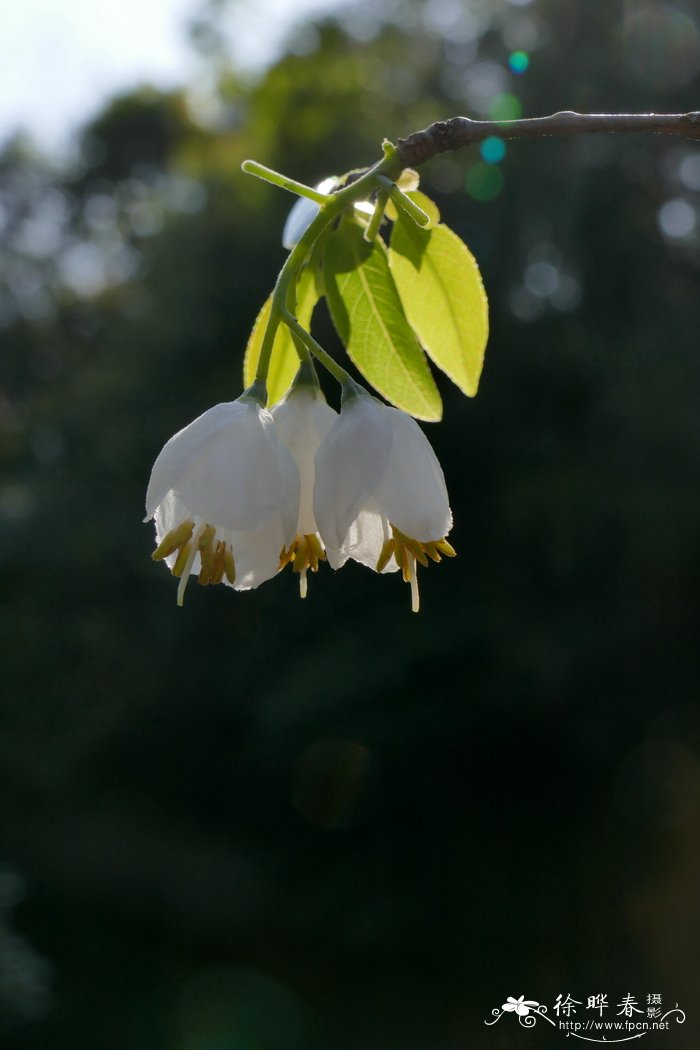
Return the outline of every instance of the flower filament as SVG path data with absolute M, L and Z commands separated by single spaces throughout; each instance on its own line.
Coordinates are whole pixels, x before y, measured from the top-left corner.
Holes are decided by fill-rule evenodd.
M 289 548 L 281 550 L 279 570 L 291 563 L 292 571 L 300 574 L 300 597 L 305 598 L 307 594 L 307 571 L 317 572 L 320 561 L 326 561 L 325 552 L 317 534 L 307 534 L 296 536 Z
M 430 564 L 428 558 L 437 563 L 442 560 L 442 556 L 455 557 L 457 552 L 445 538 L 435 541 L 419 541 L 407 536 L 390 523 L 392 534 L 383 544 L 376 566 L 376 572 L 382 572 L 393 556 L 403 576 L 405 582 L 410 583 L 412 599 L 412 612 L 419 612 L 419 595 L 416 562 L 426 567 Z
M 178 552 L 170 568 L 173 575 L 180 578 L 177 597 L 178 605 L 183 605 L 184 594 L 194 560 L 198 553 L 200 560 L 199 583 L 204 586 L 223 582 L 224 576 L 232 586 L 235 582 L 236 574 L 234 557 L 230 542 L 224 538 L 218 538 L 215 526 L 203 522 L 195 527 L 194 521 L 188 519 L 166 534 L 151 556 L 154 561 L 162 560 Z

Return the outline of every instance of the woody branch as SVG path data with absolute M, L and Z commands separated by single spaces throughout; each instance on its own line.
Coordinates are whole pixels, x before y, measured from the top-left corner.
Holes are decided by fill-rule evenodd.
M 437 122 L 398 141 L 398 156 L 403 167 L 415 167 L 444 152 L 458 150 L 493 136 L 505 139 L 570 135 L 594 132 L 632 132 L 643 131 L 696 139 L 700 139 L 700 110 L 683 114 L 583 114 L 571 111 L 563 111 L 542 117 L 504 121 L 482 121 L 460 116 Z

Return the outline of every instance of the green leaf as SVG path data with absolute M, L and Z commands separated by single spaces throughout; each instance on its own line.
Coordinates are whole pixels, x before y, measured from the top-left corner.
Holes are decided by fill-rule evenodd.
M 393 227 L 389 255 L 389 264 L 408 319 L 432 361 L 468 396 L 474 396 L 477 391 L 488 334 L 488 303 L 476 261 L 462 240 L 452 230 L 441 224 L 425 231 L 400 215 Z
M 272 406 L 282 398 L 289 388 L 299 367 L 299 359 L 290 330 L 284 323 L 280 323 L 275 336 L 267 380 L 268 398 L 268 406 Z M 266 301 L 258 314 L 249 338 L 244 357 L 243 374 L 244 389 L 254 381 L 264 335 L 270 315 L 272 293 Z M 312 314 L 319 297 L 316 287 L 315 276 L 312 267 L 307 267 L 302 272 L 297 283 L 297 304 L 295 317 L 305 329 L 309 330 Z
M 428 228 L 438 224 L 440 221 L 440 213 L 436 204 L 425 194 L 417 190 L 412 190 L 404 194 L 409 198 L 428 215 L 430 222 Z M 398 220 L 398 209 L 392 200 L 387 203 L 386 212 L 387 217 L 394 222 Z
M 436 421 L 443 415 L 440 396 L 422 350 L 407 320 L 389 268 L 386 248 L 380 239 L 370 244 L 364 240 L 362 226 L 353 222 L 345 222 L 329 239 L 325 254 L 326 276 L 326 295 L 334 325 L 352 360 L 369 383 L 391 403 L 420 419 Z

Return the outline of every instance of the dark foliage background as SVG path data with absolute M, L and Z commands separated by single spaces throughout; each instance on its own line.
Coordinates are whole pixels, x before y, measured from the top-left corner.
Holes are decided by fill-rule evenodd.
M 445 423 L 429 430 L 450 485 L 459 558 L 422 575 L 423 612 L 413 617 L 404 585 L 354 566 L 318 574 L 303 604 L 288 573 L 249 594 L 192 586 L 180 611 L 171 577 L 149 560 L 153 530 L 140 522 L 149 467 L 166 438 L 214 402 L 237 396 L 246 334 L 284 259 L 278 236 L 291 200 L 238 170 L 247 155 L 309 182 L 374 160 L 381 142 L 458 112 L 537 115 L 558 109 L 683 111 L 699 107 L 700 35 L 692 4 L 538 1 L 362 4 L 295 33 L 287 52 L 258 80 L 243 76 L 226 61 L 226 34 L 246 10 L 216 3 L 204 10 L 194 38 L 211 76 L 207 97 L 138 90 L 113 102 L 83 133 L 79 162 L 58 172 L 17 139 L 0 161 L 5 286 L 0 293 L 0 632 L 3 652 L 0 754 L 0 1043 L 5 1050 L 374 1050 L 551 1045 L 564 1034 L 523 1032 L 511 1015 L 490 1029 L 483 1022 L 508 994 L 546 1002 L 607 992 L 613 1016 L 623 995 L 657 993 L 689 1014 L 662 1045 L 697 1046 L 700 930 L 700 717 L 698 709 L 700 386 L 700 146 L 657 136 L 518 143 L 494 167 L 472 151 L 427 165 L 422 183 L 480 260 L 492 307 L 492 332 L 480 395 L 470 403 L 444 383 Z M 509 55 L 529 52 L 527 72 L 510 72 Z M 335 346 L 327 320 L 318 317 L 318 337 Z

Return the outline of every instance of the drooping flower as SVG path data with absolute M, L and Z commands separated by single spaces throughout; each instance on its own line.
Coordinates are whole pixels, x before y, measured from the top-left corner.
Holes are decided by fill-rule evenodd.
M 217 404 L 169 439 L 154 463 L 146 497 L 146 521 L 155 518 L 157 546 L 152 558 L 165 561 L 174 575 L 180 577 L 177 602 L 181 605 L 189 574 L 196 574 L 201 585 L 222 582 L 239 590 L 252 589 L 273 576 L 279 569 L 280 553 L 294 541 L 299 513 L 299 473 L 293 457 L 279 438 L 272 416 L 254 397 L 245 394 L 236 401 Z
M 314 463 L 317 450 L 338 417 L 337 413 L 327 404 L 309 366 L 303 365 L 297 380 L 288 395 L 271 410 L 280 439 L 295 459 L 300 477 L 299 515 L 294 540 L 283 552 L 280 561 L 282 567 L 290 563 L 294 572 L 299 573 L 301 598 L 307 594 L 307 570 L 317 571 L 319 562 L 326 558 L 313 513 Z
M 381 572 L 402 570 L 404 579 L 411 584 L 413 611 L 418 611 L 419 603 L 416 563 L 428 566 L 429 560 L 440 561 L 442 555 L 454 556 L 455 552 L 445 538 L 452 526 L 452 517 L 442 469 L 428 441 L 415 420 L 405 412 L 382 404 L 354 384 L 350 395 L 346 396 L 340 413 L 318 450 L 315 463 L 314 514 L 331 566 L 338 569 L 350 558 Z

